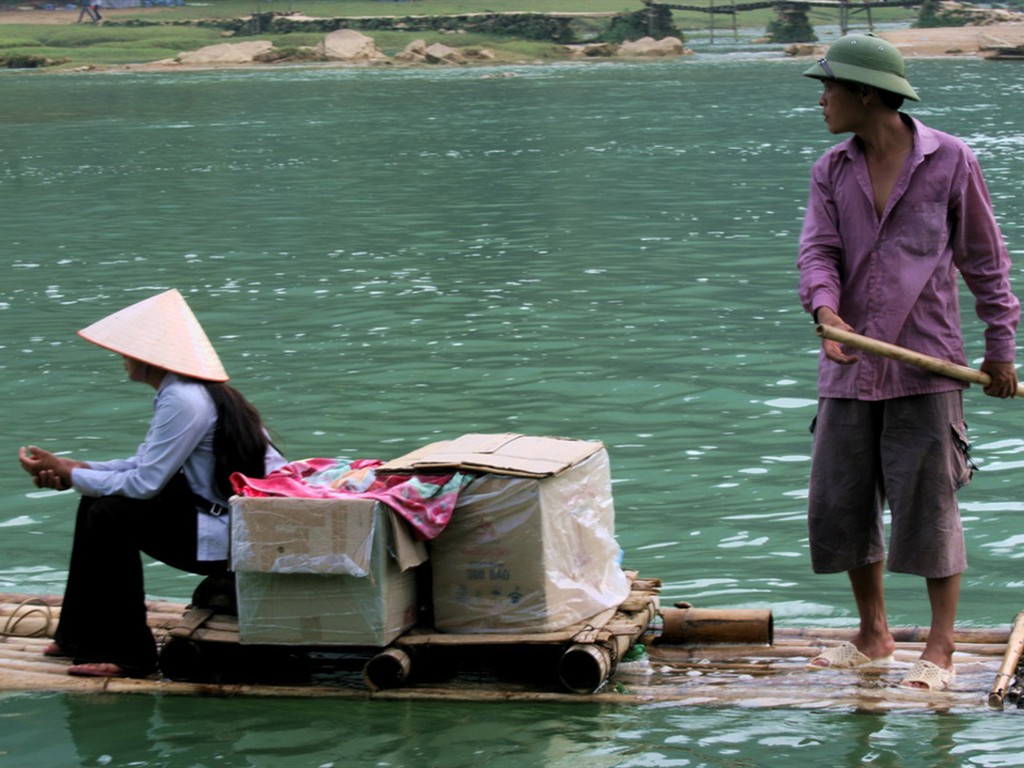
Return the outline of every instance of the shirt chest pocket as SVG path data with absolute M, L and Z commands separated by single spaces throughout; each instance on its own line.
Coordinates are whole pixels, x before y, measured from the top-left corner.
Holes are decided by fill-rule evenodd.
M 887 241 L 889 246 L 910 256 L 925 257 L 934 257 L 943 251 L 949 239 L 947 215 L 947 207 L 945 203 L 919 202 L 903 207 L 896 212 L 890 223 L 892 229 Z

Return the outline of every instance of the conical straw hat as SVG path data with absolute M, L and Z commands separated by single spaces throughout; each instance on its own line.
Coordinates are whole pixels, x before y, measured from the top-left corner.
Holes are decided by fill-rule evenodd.
M 202 327 L 179 291 L 172 289 L 118 311 L 79 331 L 81 337 L 103 348 L 179 374 L 210 381 L 227 381 L 229 377 Z

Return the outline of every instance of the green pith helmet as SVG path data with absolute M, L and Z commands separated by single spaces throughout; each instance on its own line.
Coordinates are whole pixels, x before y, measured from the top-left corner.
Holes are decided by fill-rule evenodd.
M 915 101 L 921 100 L 905 76 L 905 63 L 897 48 L 890 43 L 872 35 L 853 34 L 842 37 L 829 48 L 826 55 L 804 72 L 804 76 L 822 80 L 839 80 L 863 84 L 901 95 Z

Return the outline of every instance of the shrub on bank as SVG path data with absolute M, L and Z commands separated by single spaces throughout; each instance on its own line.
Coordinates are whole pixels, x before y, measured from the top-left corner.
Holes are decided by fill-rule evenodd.
M 15 69 L 33 69 L 58 65 L 66 62 L 66 59 L 53 60 L 46 57 L 33 54 L 17 53 L 0 56 L 0 68 Z

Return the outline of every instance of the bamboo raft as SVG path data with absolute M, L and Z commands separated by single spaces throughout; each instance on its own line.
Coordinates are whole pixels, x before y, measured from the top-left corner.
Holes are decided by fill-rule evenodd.
M 66 674 L 69 660 L 42 655 L 59 619 L 61 597 L 0 594 L 0 690 L 88 693 L 129 693 L 239 697 L 292 697 L 379 700 L 548 701 L 659 706 L 728 706 L 748 708 L 782 707 L 858 711 L 923 710 L 941 712 L 1024 706 L 1017 669 L 1024 644 L 1024 611 L 1005 629 L 962 629 L 957 632 L 956 681 L 948 692 L 902 690 L 896 684 L 921 653 L 928 630 L 911 627 L 894 629 L 897 648 L 892 664 L 864 671 L 807 670 L 804 665 L 823 648 L 850 638 L 852 629 L 775 628 L 750 620 L 750 612 L 714 611 L 683 607 L 661 608 L 657 601 L 657 580 L 637 579 L 628 601 L 604 619 L 543 636 L 453 636 L 421 631 L 410 632 L 389 648 L 362 653 L 340 649 L 315 649 L 304 661 L 302 681 L 228 679 L 192 681 L 156 676 L 142 679 L 73 677 Z M 215 615 L 178 602 L 156 601 L 147 604 L 150 625 L 165 650 L 173 640 L 197 640 L 245 663 L 247 646 L 238 645 L 235 617 Z M 555 676 L 541 660 L 565 659 L 565 648 L 586 647 L 601 639 L 614 657 L 610 679 L 593 693 L 584 690 L 590 684 L 591 652 L 585 652 L 581 692 L 574 691 L 562 665 Z M 404 676 L 409 668 L 393 655 L 395 649 L 420 661 L 429 657 L 431 674 Z M 638 643 L 647 651 L 632 661 L 627 649 Z M 459 669 L 444 664 L 448 651 L 458 659 Z

